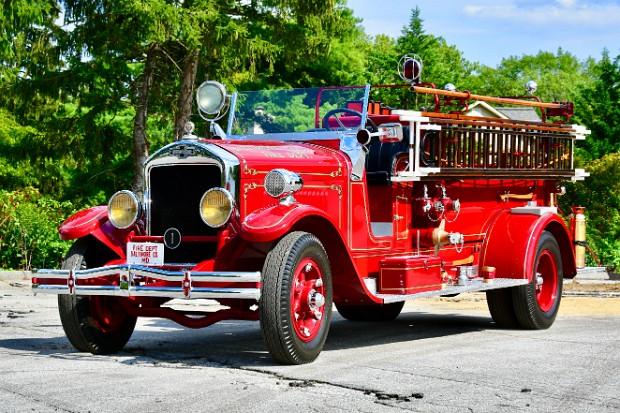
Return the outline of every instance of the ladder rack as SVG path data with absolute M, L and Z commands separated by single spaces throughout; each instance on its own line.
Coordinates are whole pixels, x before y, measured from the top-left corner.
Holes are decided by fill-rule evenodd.
M 580 125 L 553 124 L 466 116 L 462 117 L 428 112 L 394 110 L 393 114 L 398 115 L 401 123 L 409 123 L 409 146 L 407 167 L 391 177 L 392 181 L 399 182 L 445 179 L 526 179 L 581 180 L 589 175 L 582 170 L 574 168 L 574 146 L 576 140 L 583 140 L 590 132 Z

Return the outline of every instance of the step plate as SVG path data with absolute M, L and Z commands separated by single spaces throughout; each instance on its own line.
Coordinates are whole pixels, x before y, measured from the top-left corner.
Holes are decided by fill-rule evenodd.
M 484 283 L 481 279 L 473 280 L 464 285 L 449 286 L 443 289 L 439 290 L 404 295 L 396 294 L 377 294 L 376 297 L 383 299 L 385 304 L 410 300 L 421 298 L 425 298 L 439 296 L 443 296 L 471 292 L 485 291 L 489 290 L 513 287 L 528 284 L 528 279 L 516 279 L 496 278 L 492 283 Z

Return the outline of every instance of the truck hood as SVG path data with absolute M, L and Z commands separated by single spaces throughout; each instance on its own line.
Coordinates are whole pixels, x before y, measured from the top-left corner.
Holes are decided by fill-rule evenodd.
M 337 150 L 307 143 L 291 142 L 259 141 L 216 141 L 210 142 L 231 153 L 239 159 L 241 172 L 241 176 L 245 178 L 267 173 L 273 169 L 280 168 L 286 169 L 306 175 L 321 175 L 342 176 L 348 168 L 347 157 Z

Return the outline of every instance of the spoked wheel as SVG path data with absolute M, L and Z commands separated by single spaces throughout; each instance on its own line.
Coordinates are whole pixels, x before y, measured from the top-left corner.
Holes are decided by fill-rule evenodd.
M 321 243 L 314 235 L 304 232 L 293 232 L 284 237 L 268 254 L 264 265 L 261 294 L 259 302 L 260 323 L 263 340 L 274 359 L 284 364 L 301 364 L 313 361 L 320 353 L 327 337 L 331 318 L 332 298 L 332 284 L 329 260 Z
M 366 305 L 340 305 L 336 304 L 336 308 L 342 317 L 350 321 L 392 321 L 397 318 L 405 304 L 404 302 L 397 302 L 397 303 Z
M 110 354 L 120 351 L 128 341 L 134 330 L 137 318 L 128 315 L 121 302 L 124 298 L 101 296 L 79 296 L 62 294 L 58 296 L 58 305 L 61 322 L 66 335 L 73 346 L 80 351 L 90 352 L 94 354 Z M 93 239 L 83 238 L 77 240 L 69 250 L 62 265 L 62 269 L 89 269 L 87 262 L 99 263 L 101 259 L 97 260 L 96 252 L 101 250 Z
M 487 302 L 493 319 L 500 327 L 507 328 L 547 329 L 553 324 L 558 312 L 561 298 L 563 283 L 563 271 L 560 250 L 555 238 L 549 231 L 544 231 L 539 239 L 534 264 L 534 272 L 531 282 L 526 285 L 503 290 L 493 290 L 487 292 Z

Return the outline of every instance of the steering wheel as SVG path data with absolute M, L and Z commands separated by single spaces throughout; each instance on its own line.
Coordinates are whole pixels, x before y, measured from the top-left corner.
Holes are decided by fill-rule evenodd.
M 360 121 L 364 116 L 359 112 L 355 110 L 346 108 L 336 108 L 331 110 L 326 113 L 322 120 L 322 127 L 328 130 L 333 130 L 329 124 L 329 119 L 333 116 L 338 123 L 342 129 L 349 130 L 350 128 L 346 127 L 343 123 L 340 117 L 336 116 L 338 114 L 346 114 L 355 116 L 360 118 Z M 371 119 L 367 117 L 366 126 L 370 126 L 371 132 L 378 132 L 378 129 L 376 125 Z

